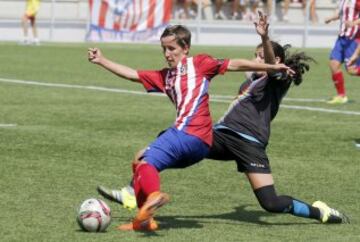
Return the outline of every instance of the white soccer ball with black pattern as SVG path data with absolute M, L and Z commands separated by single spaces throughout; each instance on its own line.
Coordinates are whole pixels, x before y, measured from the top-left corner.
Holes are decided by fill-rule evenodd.
M 89 232 L 101 232 L 105 231 L 110 224 L 111 220 L 111 211 L 109 206 L 103 201 L 95 198 L 91 198 L 84 201 L 81 205 L 78 212 L 77 221 L 82 230 Z

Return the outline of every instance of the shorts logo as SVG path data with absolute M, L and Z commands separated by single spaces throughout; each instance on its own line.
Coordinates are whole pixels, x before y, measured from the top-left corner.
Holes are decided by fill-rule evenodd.
M 265 165 L 257 163 L 252 163 L 254 162 L 250 163 L 251 166 L 259 168 L 265 168 Z

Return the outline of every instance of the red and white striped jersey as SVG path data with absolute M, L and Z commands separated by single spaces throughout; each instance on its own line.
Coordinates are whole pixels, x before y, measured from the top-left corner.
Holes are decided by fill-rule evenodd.
M 208 88 L 210 81 L 215 75 L 225 73 L 229 62 L 228 59 L 222 60 L 216 59 L 207 55 L 203 54 L 192 57 L 184 57 L 179 63 L 176 68 L 167 68 L 157 71 L 138 71 L 139 77 L 145 88 L 149 92 L 162 92 L 166 94 L 175 105 L 177 114 L 174 125 L 177 129 L 198 137 L 211 146 L 212 144 L 212 122 L 209 109 L 209 99 Z
M 351 39 L 355 38 L 358 33 L 359 35 L 359 26 L 357 25 L 353 27 L 349 28 L 346 28 L 345 23 L 347 21 L 353 21 L 359 18 L 360 18 L 360 0 L 340 0 L 339 5 L 340 28 L 340 31 L 339 36 L 343 36 L 347 37 Z

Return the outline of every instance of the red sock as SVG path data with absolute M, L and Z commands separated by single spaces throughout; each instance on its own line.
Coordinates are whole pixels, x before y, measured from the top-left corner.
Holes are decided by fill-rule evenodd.
M 343 74 L 340 70 L 339 72 L 333 74 L 332 77 L 333 82 L 337 91 L 337 94 L 340 96 L 345 96 L 345 87 Z
M 159 174 L 155 167 L 149 164 L 145 163 L 146 164 L 141 164 L 136 167 L 136 170 L 134 174 L 133 180 L 135 193 L 138 207 L 141 208 L 144 203 L 145 202 L 147 197 L 152 193 L 160 190 L 160 179 Z

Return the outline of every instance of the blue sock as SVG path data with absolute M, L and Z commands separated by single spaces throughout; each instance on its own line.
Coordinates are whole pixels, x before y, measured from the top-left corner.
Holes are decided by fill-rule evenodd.
M 315 219 L 320 220 L 320 218 L 321 214 L 319 209 L 308 204 L 304 202 L 297 200 L 293 199 L 293 206 L 290 212 L 291 213 L 296 216 Z
M 297 200 L 293 200 L 293 206 L 291 211 L 290 211 L 293 215 L 301 217 L 305 217 L 306 218 L 310 217 L 310 210 L 309 205 L 303 202 Z

